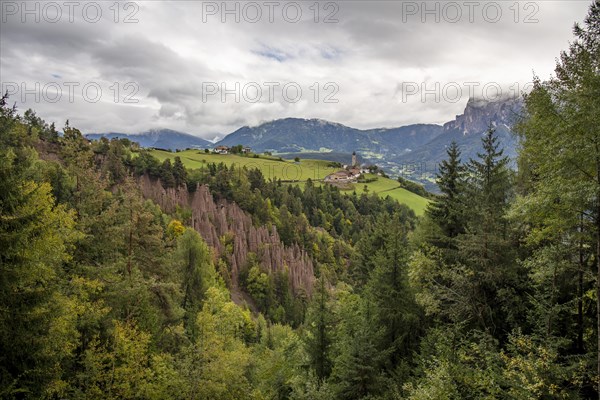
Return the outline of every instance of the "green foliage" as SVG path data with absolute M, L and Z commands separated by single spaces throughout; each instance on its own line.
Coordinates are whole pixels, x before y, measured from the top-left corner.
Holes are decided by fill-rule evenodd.
M 261 309 L 269 310 L 273 299 L 273 290 L 269 276 L 264 272 L 262 272 L 256 263 L 249 268 L 248 275 L 245 286 L 248 292 L 257 303 Z
M 421 360 L 422 377 L 415 382 L 404 386 L 408 399 L 418 400 L 435 398 L 446 399 L 486 399 L 505 398 L 504 393 L 506 386 L 502 374 L 502 361 L 495 341 L 487 335 L 476 331 L 469 336 L 463 338 L 450 328 L 445 330 L 433 330 L 424 341 L 422 352 L 423 356 Z
M 417 346 L 420 333 L 420 312 L 411 289 L 408 284 L 408 249 L 407 234 L 408 226 L 396 216 L 387 221 L 381 221 L 381 231 L 387 232 L 380 247 L 370 254 L 373 259 L 374 268 L 371 272 L 367 283 L 365 295 L 372 304 L 375 320 L 383 335 L 378 344 L 378 350 L 385 355 L 383 367 L 389 372 L 395 374 L 397 379 L 403 379 L 411 362 L 411 357 Z
M 316 284 L 316 293 L 314 293 L 312 302 L 309 307 L 305 321 L 305 334 L 304 338 L 306 349 L 309 359 L 309 363 L 315 374 L 319 383 L 321 383 L 330 375 L 332 366 L 331 357 L 332 334 L 333 326 L 331 307 L 329 303 L 329 295 L 325 279 L 322 277 Z
M 340 298 L 336 333 L 336 340 L 334 348 L 334 360 L 331 380 L 334 390 L 336 399 L 366 399 L 369 395 L 381 393 L 384 388 L 380 371 L 381 365 L 386 354 L 378 351 L 378 344 L 384 336 L 382 329 L 377 323 L 370 303 L 353 294 L 342 293 Z
M 251 353 L 245 341 L 253 340 L 254 325 L 248 312 L 242 310 L 229 300 L 229 294 L 225 289 L 213 287 L 207 290 L 205 303 L 196 320 L 198 337 L 184 352 L 179 371 L 186 383 L 182 397 L 188 399 L 214 399 L 233 400 L 241 398 L 248 398 L 251 388 L 246 373 L 249 366 Z
M 138 156 L 132 159 L 132 165 L 134 173 L 139 177 L 145 173 L 154 178 L 160 178 L 160 169 L 161 167 L 159 161 L 154 157 L 147 151 L 141 151 Z
M 27 396 L 38 397 L 60 386 L 61 362 L 70 357 L 77 343 L 77 338 L 71 304 L 61 291 L 62 267 L 71 257 L 72 245 L 78 236 L 75 230 L 74 213 L 63 205 L 56 205 L 49 183 L 39 183 L 32 180 L 32 165 L 35 160 L 35 153 L 27 148 L 13 147 L 18 136 L 25 133 L 23 126 L 12 120 L 11 111 L 2 106 L 0 116 L 3 124 L 0 130 L 0 256 L 1 277 L 0 282 L 0 384 L 2 396 L 11 397 L 20 393 Z
M 401 176 L 399 176 L 397 180 L 400 184 L 401 187 L 409 191 L 425 198 L 430 198 L 431 194 L 421 185 L 415 182 L 409 180 Z
M 186 229 L 183 233 L 177 240 L 177 250 L 178 262 L 182 267 L 183 272 L 182 281 L 182 285 L 183 299 L 182 306 L 186 313 L 185 320 L 186 326 L 194 337 L 196 333 L 194 330 L 196 314 L 200 311 L 206 290 L 215 284 L 215 271 L 210 251 L 205 243 L 197 232 L 191 229 Z
M 600 63 L 600 34 L 598 30 L 600 18 L 600 2 L 593 1 L 583 25 L 577 24 L 574 29 L 575 39 L 567 51 L 561 53 L 555 69 L 556 76 L 546 81 L 535 78 L 533 90 L 525 98 L 526 114 L 517 127 L 522 141 L 520 156 L 521 193 L 513 209 L 512 217 L 526 225 L 525 235 L 529 248 L 533 253 L 527 264 L 540 295 L 536 302 L 536 312 L 532 316 L 538 327 L 546 326 L 544 333 L 567 338 L 571 348 L 562 348 L 562 354 L 594 354 L 597 373 L 593 383 L 587 379 L 588 390 L 600 384 L 600 292 L 600 204 L 600 153 L 598 133 L 600 102 L 596 94 L 600 87 L 599 67 Z
M 432 330 L 422 344 L 421 377 L 403 387 L 408 399 L 444 399 L 487 398 L 510 399 L 539 398 L 568 399 L 578 398 L 577 393 L 581 384 L 578 380 L 577 371 L 565 367 L 560 362 L 553 344 L 544 343 L 533 337 L 517 332 L 510 336 L 506 349 L 500 350 L 496 341 L 487 334 L 476 331 L 467 336 L 457 334 L 456 330 L 451 328 L 443 330 L 439 329 Z M 580 367 L 586 368 L 582 363 Z
M 342 193 L 339 189 L 307 179 L 303 188 L 270 177 L 248 157 L 230 156 L 249 164 L 205 162 L 196 170 L 187 170 L 191 155 L 210 157 L 192 150 L 158 158 L 124 140 L 89 142 L 67 121 L 62 138 L 30 109 L 21 116 L 0 101 L 0 398 L 215 399 L 559 399 L 597 398 L 598 332 L 598 265 L 600 258 L 599 110 L 598 93 L 600 2 L 594 2 L 583 27 L 575 27 L 576 41 L 559 58 L 556 77 L 544 83 L 536 79 L 532 93 L 526 97 L 526 113 L 518 128 L 522 140 L 518 176 L 514 176 L 491 127 L 483 138 L 479 157 L 462 165 L 458 145 L 452 144 L 437 176 L 441 193 L 419 220 L 408 207 L 373 193 Z M 233 232 L 224 232 L 216 254 L 189 225 L 193 211 L 183 206 L 168 215 L 141 194 L 139 176 L 160 180 L 169 193 L 206 184 L 217 202 L 234 202 L 251 217 L 252 224 L 279 238 L 293 253 L 312 260 L 314 287 L 298 287 L 298 264 L 272 266 L 265 257 L 275 248 L 266 243 L 247 256 L 246 265 L 237 266 L 230 261 L 240 245 Z M 381 178 L 367 189 L 390 183 Z M 420 191 L 405 180 L 399 184 Z
M 232 146 L 230 149 L 230 153 L 233 154 L 241 154 L 243 150 L 243 145 L 239 144 L 238 145 Z
M 147 399 L 176 398 L 181 398 L 182 381 L 174 367 L 171 357 L 166 354 L 156 354 L 151 351 L 151 336 L 133 325 L 114 321 L 114 331 L 107 343 L 102 344 L 98 339 L 92 341 L 83 356 L 83 369 L 77 378 L 77 389 L 70 394 L 73 398 L 135 399 L 143 398 Z
M 173 169 L 173 174 L 176 188 L 177 187 L 179 187 L 186 183 L 187 179 L 187 171 L 180 158 L 180 157 L 176 156 L 174 160 Z
M 439 166 L 439 171 L 437 177 L 437 183 L 442 195 L 438 197 L 435 201 L 431 203 L 426 211 L 426 215 L 440 227 L 443 237 L 434 239 L 438 245 L 450 245 L 450 241 L 457 236 L 465 232 L 464 211 L 464 201 L 465 167 L 461 164 L 460 151 L 456 142 L 452 142 L 447 151 L 448 159 L 443 161 Z
M 161 165 L 159 172 L 159 176 L 161 181 L 165 188 L 170 188 L 175 187 L 177 182 L 173 172 L 173 168 L 170 159 L 166 159 Z

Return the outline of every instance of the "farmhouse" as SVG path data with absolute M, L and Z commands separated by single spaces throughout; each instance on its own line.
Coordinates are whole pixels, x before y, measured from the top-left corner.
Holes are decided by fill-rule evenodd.
M 227 146 L 218 146 L 215 148 L 215 152 L 219 154 L 228 154 L 230 150 L 231 149 Z
M 329 175 L 325 177 L 325 182 L 350 182 L 353 178 L 353 177 L 349 171 L 345 170 L 341 170 Z
M 350 166 L 344 165 L 344 169 L 336 172 L 325 177 L 325 182 L 333 183 L 336 182 L 343 183 L 352 182 L 356 182 L 360 176 L 363 172 L 357 165 L 357 159 L 355 151 L 352 155 L 352 165 Z

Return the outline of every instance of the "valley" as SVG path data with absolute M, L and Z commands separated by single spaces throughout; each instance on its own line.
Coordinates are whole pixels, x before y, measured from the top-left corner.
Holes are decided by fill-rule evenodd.
M 429 191 L 437 193 L 436 178 L 438 165 L 445 156 L 447 147 L 453 140 L 458 143 L 465 161 L 476 157 L 481 148 L 480 139 L 488 127 L 494 127 L 506 155 L 515 161 L 518 141 L 512 129 L 522 111 L 522 101 L 514 98 L 495 100 L 481 100 L 471 98 L 465 106 L 464 113 L 442 125 L 434 124 L 415 124 L 393 128 L 357 129 L 333 122 L 317 119 L 287 118 L 266 122 L 254 127 L 244 126 L 227 135 L 215 144 L 191 135 L 165 130 L 126 135 L 113 133 L 103 134 L 86 134 L 88 138 L 96 140 L 104 135 L 108 138 L 126 138 L 148 148 L 171 150 L 191 150 L 185 156 L 184 164 L 198 168 L 203 159 L 200 154 L 194 154 L 194 150 L 201 151 L 206 148 L 213 149 L 219 146 L 247 146 L 267 160 L 262 154 L 266 152 L 274 155 L 272 160 L 276 162 L 281 157 L 291 160 L 298 156 L 302 161 L 294 167 L 281 164 L 266 165 L 262 160 L 253 160 L 265 175 L 284 180 L 323 179 L 327 165 L 305 159 L 344 162 L 356 151 L 362 164 L 376 164 L 393 178 L 400 176 L 421 184 Z M 238 159 L 239 165 L 248 165 L 250 161 Z M 218 162 L 219 157 L 210 159 Z M 162 153 L 157 152 L 159 159 Z

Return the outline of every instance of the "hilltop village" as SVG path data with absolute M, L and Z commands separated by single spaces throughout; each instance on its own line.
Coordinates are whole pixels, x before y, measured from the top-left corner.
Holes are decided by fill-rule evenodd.
M 369 172 L 368 168 L 362 168 L 358 166 L 356 152 L 352 152 L 352 163 L 349 165 L 344 165 L 342 170 L 340 170 L 325 177 L 324 181 L 327 183 L 353 183 L 357 182 L 361 175 Z
M 351 163 L 347 165 L 342 165 L 342 169 L 324 177 L 324 183 L 337 184 L 357 183 L 362 174 L 374 173 L 378 175 L 382 175 L 382 172 L 375 166 L 368 167 L 359 165 L 356 152 L 352 152 L 352 156 Z M 214 148 L 213 152 L 217 154 L 251 154 L 251 148 L 240 145 L 232 147 L 220 145 Z

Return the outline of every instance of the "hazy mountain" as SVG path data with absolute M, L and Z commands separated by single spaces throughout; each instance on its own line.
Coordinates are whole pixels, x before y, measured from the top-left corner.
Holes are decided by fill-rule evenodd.
M 381 154 L 386 158 L 395 157 L 412 151 L 429 142 L 438 136 L 443 132 L 443 126 L 432 124 L 415 124 L 396 128 L 385 129 L 373 129 L 365 132 L 372 138 L 372 143 L 371 152 Z
M 295 153 L 305 151 L 311 151 L 334 150 L 340 152 L 351 152 L 358 148 L 369 148 L 371 143 L 370 138 L 362 131 L 339 124 L 317 119 L 286 118 L 264 123 L 255 127 L 244 126 L 225 137 L 217 145 L 233 146 L 239 144 L 250 146 L 254 150 L 258 152 L 271 151 L 282 153 Z
M 211 142 L 195 136 L 185 133 L 167 129 L 156 129 L 136 134 L 129 134 L 113 132 L 107 133 L 96 133 L 84 134 L 88 139 L 97 140 L 103 136 L 109 139 L 116 138 L 125 138 L 138 143 L 143 147 L 150 147 L 174 150 L 190 148 L 208 148 L 214 146 Z
M 518 140 L 512 131 L 513 126 L 522 110 L 522 100 L 508 100 L 493 102 L 478 101 L 470 99 L 463 114 L 457 115 L 455 119 L 444 124 L 442 133 L 426 143 L 397 157 L 385 157 L 379 164 L 392 173 L 402 175 L 410 179 L 424 184 L 427 189 L 435 192 L 437 188 L 435 184 L 435 177 L 437 173 L 438 164 L 447 157 L 446 148 L 452 141 L 456 141 L 460 148 L 462 161 L 467 163 L 470 158 L 477 158 L 477 154 L 482 152 L 481 137 L 490 126 L 494 127 L 499 141 L 499 146 L 504 149 L 504 154 L 512 160 L 513 166 L 517 155 Z
M 455 140 L 461 148 L 463 161 L 477 157 L 477 153 L 481 151 L 481 135 L 491 126 L 495 127 L 505 155 L 515 159 L 517 140 L 510 130 L 522 109 L 522 100 L 506 99 L 495 102 L 470 99 L 467 104 L 463 113 L 443 125 L 421 124 L 392 128 L 361 130 L 336 123 L 315 119 L 305 119 L 289 118 L 272 121 L 253 127 L 245 126 L 227 136 L 217 144 L 230 146 L 240 144 L 252 147 L 255 152 L 271 151 L 285 154 L 290 158 L 296 153 L 303 153 L 300 157 L 322 158 L 334 161 L 349 159 L 349 154 L 356 151 L 365 163 L 376 163 L 394 174 L 403 174 L 409 178 L 422 182 L 432 189 L 437 166 L 446 156 L 446 147 Z
M 478 133 L 474 133 L 466 135 L 456 129 L 446 131 L 430 142 L 409 153 L 403 155 L 394 160 L 388 160 L 393 164 L 397 164 L 400 166 L 421 163 L 429 170 L 434 170 L 441 161 L 447 157 L 446 148 L 452 141 L 456 141 L 460 148 L 461 152 L 461 159 L 465 162 L 472 158 L 476 158 L 478 152 L 482 152 L 481 139 L 486 130 Z M 517 158 L 516 155 L 517 140 L 512 131 L 505 125 L 501 124 L 496 127 L 496 134 L 499 140 L 500 147 L 504 149 L 504 154 L 513 159 Z
M 230 146 L 240 144 L 252 147 L 256 152 L 271 151 L 281 153 L 289 153 L 331 151 L 345 153 L 350 153 L 354 151 L 362 152 L 366 155 L 370 153 L 385 154 L 391 156 L 402 154 L 421 145 L 426 143 L 443 132 L 443 127 L 438 125 L 412 125 L 398 128 L 362 130 L 331 122 L 318 119 L 309 119 L 288 118 L 267 122 L 255 127 L 244 126 L 227 136 L 216 144 Z

